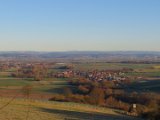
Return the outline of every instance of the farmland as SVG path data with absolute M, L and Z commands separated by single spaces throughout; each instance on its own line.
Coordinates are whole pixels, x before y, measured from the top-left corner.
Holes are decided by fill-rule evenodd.
M 152 89 L 154 89 L 153 91 L 159 91 L 158 86 L 159 88 L 159 82 L 158 78 L 160 77 L 160 73 L 159 64 L 143 64 L 121 63 L 112 63 L 96 62 L 86 63 L 82 62 L 84 63 L 68 63 L 73 66 L 74 66 L 73 70 L 80 70 L 85 71 L 97 69 L 98 70 L 105 70 L 103 69 L 113 70 L 127 68 L 133 69 L 133 71 L 131 72 L 126 72 L 128 73 L 124 74 L 132 79 L 133 85 L 131 85 L 131 89 L 136 88 L 134 86 L 140 85 L 137 87 L 141 90 L 145 88 L 152 91 Z M 5 71 L 0 72 L 0 89 L 19 89 L 22 87 L 26 85 L 29 85 L 34 86 L 32 91 L 39 92 L 56 93 L 63 92 L 63 88 L 70 86 L 67 84 L 68 78 L 62 78 L 48 77 L 43 79 L 45 80 L 41 81 L 36 81 L 32 78 L 22 78 L 12 77 L 11 74 L 15 72 L 15 69 L 12 68 Z M 51 66 L 53 67 L 50 70 L 49 68 L 49 72 L 56 73 L 64 70 L 58 69 L 57 70 L 57 66 L 61 66 L 56 64 Z M 148 80 L 144 83 L 142 83 L 142 81 L 148 78 L 152 78 L 155 79 L 154 82 L 150 80 L 151 81 Z M 151 82 L 153 84 L 148 84 L 152 86 L 150 87 L 146 84 Z M 142 76 L 140 83 L 138 78 L 139 78 Z M 155 87 L 154 85 L 155 83 Z
M 116 70 L 126 68 L 130 68 L 134 70 L 131 72 L 126 72 L 128 73 L 124 74 L 132 79 L 133 84 L 130 85 L 130 87 L 133 91 L 135 89 L 139 91 L 143 91 L 144 93 L 144 90 L 149 91 L 157 92 L 159 92 L 159 88 L 160 84 L 159 81 L 160 73 L 159 64 L 136 64 L 112 63 L 95 62 L 87 63 L 89 62 L 85 63 L 84 62 L 82 63 L 68 63 L 73 65 L 74 66 L 74 70 L 81 70 L 86 71 L 95 69 L 100 70 L 108 69 L 109 70 Z M 69 86 L 71 87 L 73 86 L 68 85 L 68 78 L 58 78 L 52 77 L 48 78 L 48 77 L 41 81 L 36 81 L 32 78 L 19 78 L 13 77 L 10 75 L 16 71 L 13 68 L 6 71 L 4 71 L 0 72 L 0 88 L 1 90 L 6 89 L 20 90 L 23 86 L 28 85 L 34 86 L 33 87 L 33 92 L 39 92 L 52 94 L 55 93 L 62 93 L 64 88 Z M 55 73 L 63 71 L 64 70 L 58 69 L 57 70 L 57 66 L 61 66 L 56 64 L 52 66 L 52 68 L 48 71 Z M 142 82 L 148 78 L 154 79 L 152 80 L 147 80 L 146 82 Z M 139 79 L 137 79 L 141 77 L 143 78 Z

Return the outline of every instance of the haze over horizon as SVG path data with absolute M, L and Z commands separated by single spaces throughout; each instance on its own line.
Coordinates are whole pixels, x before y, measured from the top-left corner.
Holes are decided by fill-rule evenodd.
M 0 45 L 0 51 L 160 51 L 160 6 L 160 1 L 158 0 L 101 0 L 81 0 L 77 1 L 73 0 L 36 0 L 6 0 L 4 1 L 0 1 Z

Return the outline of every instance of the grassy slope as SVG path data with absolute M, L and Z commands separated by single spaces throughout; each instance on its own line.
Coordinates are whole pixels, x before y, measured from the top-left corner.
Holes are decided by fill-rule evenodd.
M 137 118 L 133 118 L 126 116 L 122 116 L 115 112 L 111 109 L 106 108 L 102 108 L 89 105 L 78 104 L 76 103 L 50 102 L 38 101 L 17 99 L 13 101 L 13 102 L 3 109 L 0 109 L 0 119 L 3 120 L 26 120 L 28 108 L 28 104 L 30 104 L 29 111 L 28 120 L 94 120 L 107 120 L 105 119 L 114 120 L 138 120 Z M 7 103 L 9 100 L 8 98 L 0 98 L 0 107 Z

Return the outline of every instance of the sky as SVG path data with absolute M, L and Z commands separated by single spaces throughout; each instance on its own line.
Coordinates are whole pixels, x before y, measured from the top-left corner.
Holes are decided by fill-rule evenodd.
M 160 0 L 0 0 L 0 51 L 160 51 Z

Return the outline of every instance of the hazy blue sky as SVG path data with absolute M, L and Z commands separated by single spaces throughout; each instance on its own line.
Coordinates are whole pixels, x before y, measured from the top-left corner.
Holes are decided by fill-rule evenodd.
M 21 50 L 52 51 L 85 50 L 115 51 L 113 50 L 145 50 L 160 51 L 160 0 L 0 0 L 0 51 L 12 50 L 16 51 Z

